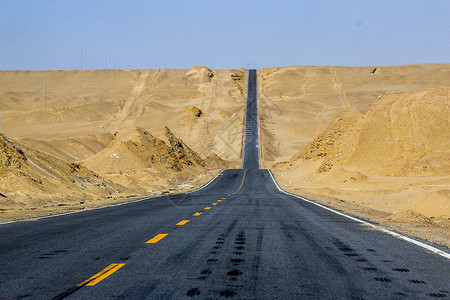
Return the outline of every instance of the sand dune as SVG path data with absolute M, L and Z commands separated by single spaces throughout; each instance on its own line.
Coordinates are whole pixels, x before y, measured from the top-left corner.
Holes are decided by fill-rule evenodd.
M 87 135 L 98 137 L 100 143 L 104 145 L 104 135 L 138 126 L 154 132 L 161 131 L 167 126 L 189 145 L 199 145 L 198 153 L 204 157 L 214 153 L 236 165 L 240 165 L 240 139 L 235 134 L 240 128 L 245 101 L 245 70 L 211 70 L 205 67 L 195 67 L 190 69 L 172 70 L 101 70 L 71 71 L 0 71 L 0 108 L 2 115 L 2 132 L 14 139 L 21 138 L 21 142 L 36 145 L 38 140 L 42 140 L 47 144 L 58 143 L 64 139 L 72 139 L 84 140 Z M 190 113 L 193 106 L 203 111 L 200 116 Z M 91 149 L 93 139 L 84 146 Z M 78 159 L 86 158 L 87 153 L 79 156 L 74 155 Z M 47 83 L 47 107 L 46 109 L 45 88 Z M 71 150 L 63 151 L 73 155 Z
M 408 210 L 415 210 L 429 217 L 450 217 L 450 201 L 445 196 L 449 191 L 448 183 L 450 179 L 450 151 L 449 112 L 447 106 L 448 87 L 411 92 L 403 92 L 389 93 L 379 99 L 369 111 L 363 115 L 346 111 L 333 121 L 327 129 L 299 152 L 289 162 L 276 164 L 291 182 L 290 186 L 296 186 L 312 190 L 323 189 L 323 194 L 331 194 L 324 189 L 343 191 L 343 199 L 363 202 L 372 208 L 390 212 Z

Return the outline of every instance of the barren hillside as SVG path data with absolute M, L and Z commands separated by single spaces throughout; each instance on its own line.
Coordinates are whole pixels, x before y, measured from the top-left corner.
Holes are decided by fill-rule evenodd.
M 415 91 L 429 88 L 450 87 L 450 65 L 446 64 L 432 65 L 413 65 L 370 67 L 306 67 L 302 66 L 265 69 L 259 70 L 258 87 L 259 87 L 260 115 L 263 119 L 262 126 L 263 153 L 267 168 L 274 162 L 287 160 L 303 147 L 307 145 L 321 132 L 341 113 L 345 110 L 356 111 L 362 113 L 367 112 L 378 99 L 388 91 Z
M 28 153 L 36 154 L 32 160 L 24 160 L 23 165 L 29 167 L 30 178 L 24 181 L 18 177 L 21 171 L 3 169 L 0 181 L 0 191 L 3 195 L 1 218 L 9 219 L 106 204 L 128 197 L 158 194 L 164 192 L 191 189 L 204 183 L 223 167 L 238 167 L 240 163 L 240 147 L 246 88 L 246 70 L 210 70 L 204 66 L 180 70 L 112 70 L 60 71 L 0 71 L 0 111 L 2 119 L 1 130 L 8 138 L 3 145 L 14 145 Z M 84 172 L 109 187 L 90 188 L 86 183 L 73 187 L 70 175 L 64 181 L 65 173 L 51 170 L 67 169 L 74 165 L 75 171 Z M 59 181 L 53 184 L 53 176 L 57 177 Z M 43 174 L 33 174 L 36 168 Z M 4 208 L 6 201 L 10 208 Z M 29 166 L 31 161 L 37 165 Z
M 117 133 L 114 139 L 107 148 L 85 160 L 83 163 L 86 167 L 117 183 L 129 188 L 142 192 L 153 192 L 162 191 L 176 187 L 181 184 L 186 185 L 208 169 L 221 169 L 226 167 L 226 163 L 219 164 L 209 163 L 177 137 L 166 126 L 165 133 L 168 142 L 167 144 L 144 129 L 138 127 L 132 130 L 127 130 Z
M 0 219 L 8 219 L 46 213 L 64 209 L 68 206 L 72 208 L 80 208 L 101 199 L 124 197 L 132 191 L 99 176 L 78 163 L 70 163 L 26 146 L 20 146 L 0 134 L 0 145 Z
M 240 137 L 235 133 L 240 132 L 245 101 L 245 70 L 211 70 L 205 67 L 195 67 L 190 69 L 134 70 L 38 71 L 0 71 L 0 110 L 2 114 L 2 132 L 14 139 L 20 138 L 21 142 L 66 157 L 81 160 L 97 152 L 111 141 L 111 135 L 116 131 L 126 130 L 139 126 L 153 132 L 160 132 L 164 135 L 164 127 L 167 126 L 189 145 L 196 145 L 200 155 L 206 157 L 214 153 L 236 165 L 240 164 Z
M 409 210 L 415 210 L 429 217 L 450 217 L 449 181 L 450 177 L 450 120 L 449 111 L 447 107 L 447 94 L 449 89 L 440 88 L 413 92 L 403 92 L 389 93 L 379 99 L 371 109 L 363 115 L 345 112 L 333 121 L 328 128 L 294 156 L 289 162 L 281 163 L 274 166 L 283 172 L 284 183 L 293 188 L 300 188 L 321 194 L 341 197 L 364 203 L 371 208 L 378 209 L 389 212 Z M 287 178 L 291 183 L 285 183 Z

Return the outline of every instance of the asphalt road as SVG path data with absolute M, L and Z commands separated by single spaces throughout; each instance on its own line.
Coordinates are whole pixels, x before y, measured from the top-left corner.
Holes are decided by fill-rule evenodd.
M 227 298 L 234 299 L 349 299 L 444 298 L 450 295 L 450 268 L 449 259 L 306 201 L 280 192 L 268 171 L 258 169 L 256 83 L 256 76 L 250 72 L 246 133 L 243 169 L 222 171 L 209 185 L 193 193 L 147 199 L 134 203 L 25 222 L 18 222 L 0 225 L 0 299 L 174 299 L 182 298 L 215 299 Z
M 245 119 L 245 131 L 243 163 L 243 169 L 251 170 L 255 169 L 259 169 L 259 138 L 258 129 L 259 131 L 258 122 L 257 95 L 257 77 L 256 70 L 249 70 L 248 79 L 248 90 L 246 110 Z

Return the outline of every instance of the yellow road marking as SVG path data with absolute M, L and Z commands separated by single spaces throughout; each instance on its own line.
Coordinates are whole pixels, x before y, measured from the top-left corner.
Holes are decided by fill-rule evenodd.
M 191 220 L 184 220 L 182 221 L 181 221 L 175 225 L 184 225 L 190 221 Z
M 169 234 L 159 234 L 157 235 L 153 238 L 147 241 L 146 243 L 156 243 L 162 239 Z
M 247 168 L 244 173 L 242 181 L 240 186 L 236 192 L 234 194 L 238 192 L 239 192 L 239 191 L 242 187 L 245 180 L 246 175 L 247 171 Z
M 239 188 L 234 192 L 231 194 L 227 196 L 229 196 L 234 195 L 239 192 L 242 187 L 244 183 L 247 171 L 247 169 L 245 169 L 242 181 Z
M 244 172 L 243 178 L 241 183 L 238 189 L 234 193 L 227 195 L 227 197 L 235 194 L 240 191 L 244 183 L 247 171 L 247 168 Z M 198 216 L 202 214 L 202 212 L 198 212 L 194 214 L 192 215 L 194 216 Z M 221 202 L 227 198 L 225 197 L 224 197 L 220 199 L 222 200 L 217 200 L 217 202 Z M 211 207 L 205 207 L 204 210 L 212 209 L 211 208 Z M 210 205 L 214 206 L 218 204 L 217 203 L 213 203 Z M 180 223 L 176 225 L 184 225 L 185 223 L 184 224 L 180 224 L 181 222 Z
M 125 263 L 116 263 L 109 265 L 109 266 L 85 281 L 81 282 L 83 283 L 78 284 L 78 286 L 92 286 L 96 284 L 110 275 L 125 265 Z

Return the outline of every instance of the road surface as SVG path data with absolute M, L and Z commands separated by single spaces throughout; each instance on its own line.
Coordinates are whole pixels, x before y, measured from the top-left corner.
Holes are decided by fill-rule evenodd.
M 35 221 L 17 222 L 0 225 L 0 299 L 181 299 L 185 298 L 208 299 L 356 299 L 447 298 L 450 294 L 450 268 L 449 259 L 418 246 L 306 201 L 283 193 L 278 189 L 269 171 L 259 169 L 257 116 L 256 71 L 251 69 L 249 76 L 243 169 L 223 171 L 207 186 L 195 192 L 172 196 L 157 197 L 123 205 L 39 219 Z

